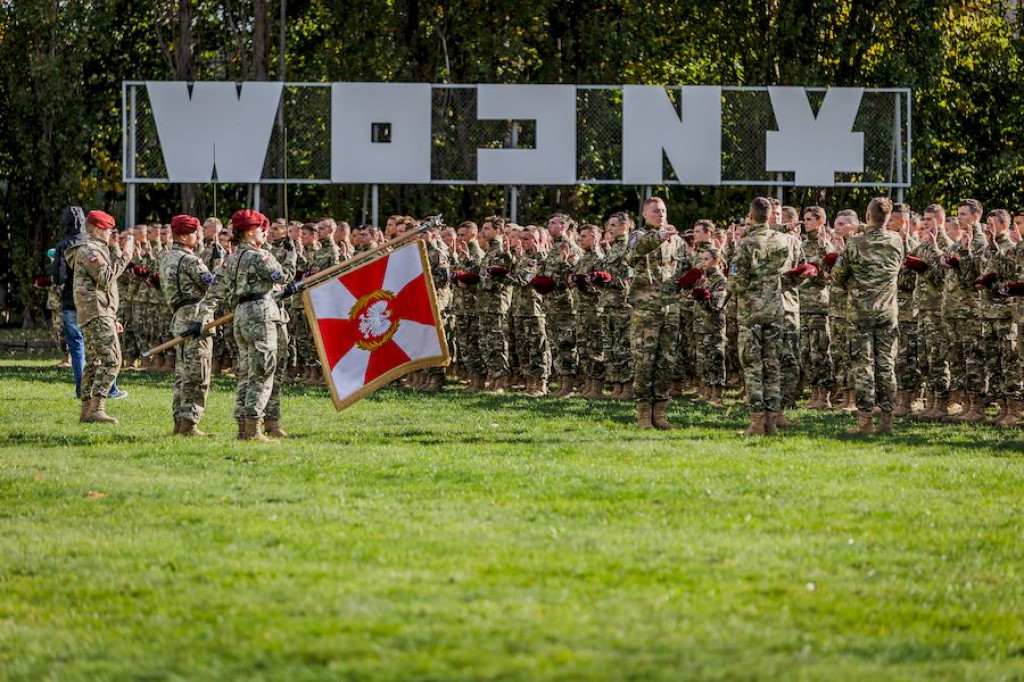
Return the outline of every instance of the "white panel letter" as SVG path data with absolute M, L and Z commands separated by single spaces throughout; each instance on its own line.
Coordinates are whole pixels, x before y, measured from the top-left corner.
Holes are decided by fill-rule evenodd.
M 624 85 L 623 90 L 623 184 L 658 185 L 664 182 L 662 151 L 666 154 L 681 183 L 695 185 L 719 185 L 721 180 L 721 88 L 709 86 L 684 86 L 681 93 L 682 115 L 681 121 L 663 86 Z
M 245 82 L 239 91 L 233 82 L 194 82 L 190 96 L 187 82 L 156 82 L 150 81 L 146 85 L 170 182 L 210 182 L 216 165 L 218 182 L 253 183 L 260 180 L 283 86 L 281 82 Z
M 804 89 L 800 87 L 769 87 L 768 89 L 779 130 L 766 132 L 766 170 L 776 172 L 795 172 L 795 183 L 799 186 L 834 186 L 836 172 L 860 173 L 864 170 L 864 133 L 851 131 L 860 106 L 863 88 L 829 88 L 816 118 L 813 113 Z
M 332 181 L 340 183 L 429 183 L 431 179 L 431 84 L 401 83 L 335 83 L 332 87 Z M 373 124 L 388 124 L 390 128 L 390 142 L 373 142 Z
M 567 185 L 576 183 L 576 88 L 571 85 L 502 85 L 482 84 L 477 87 L 477 117 L 481 120 L 536 120 L 536 149 L 478 149 L 478 181 L 482 184 L 548 184 Z

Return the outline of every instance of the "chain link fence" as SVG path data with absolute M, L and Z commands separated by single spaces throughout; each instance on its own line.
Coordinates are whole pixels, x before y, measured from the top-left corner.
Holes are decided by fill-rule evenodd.
M 477 120 L 477 89 L 472 86 L 433 85 L 432 98 L 432 182 L 436 184 L 475 184 L 478 149 L 529 148 L 536 144 L 536 125 L 529 121 Z M 285 84 L 278 118 L 267 149 L 262 176 L 270 184 L 286 179 L 292 183 L 331 183 L 331 84 Z M 908 186 L 910 174 L 910 91 L 903 89 L 868 89 L 864 93 L 853 130 L 864 134 L 864 172 L 836 174 L 836 185 L 874 187 Z M 722 88 L 722 185 L 794 185 L 793 174 L 766 171 L 766 132 L 778 129 L 767 88 Z M 622 114 L 623 92 L 621 87 L 577 86 L 577 176 L 579 185 L 622 183 Z M 130 182 L 166 182 L 167 173 L 151 107 L 144 83 L 125 83 L 125 181 Z M 814 112 L 824 99 L 825 89 L 807 89 L 808 97 Z M 666 158 L 664 165 L 665 185 L 680 184 Z M 667 92 L 679 111 L 681 87 L 667 87 Z M 130 164 L 134 150 L 134 173 Z

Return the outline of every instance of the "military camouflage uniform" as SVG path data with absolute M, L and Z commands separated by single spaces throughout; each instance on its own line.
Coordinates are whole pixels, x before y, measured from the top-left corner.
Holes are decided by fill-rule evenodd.
M 604 360 L 602 340 L 602 320 L 604 312 L 600 304 L 600 292 L 596 286 L 581 280 L 575 287 L 577 310 L 577 343 L 579 362 L 579 369 L 581 376 L 587 379 L 597 379 L 604 383 Z M 573 273 L 581 278 L 585 277 L 594 271 L 600 269 L 601 255 L 594 249 L 584 251 L 573 267 Z
M 508 280 L 508 274 L 512 267 L 512 259 L 505 249 L 503 237 L 497 236 L 489 242 L 479 266 L 481 280 L 476 294 L 479 331 L 480 354 L 491 378 L 495 379 L 507 376 L 511 373 L 510 361 L 509 330 L 510 325 L 509 316 L 513 290 Z M 504 274 L 492 272 L 491 268 L 499 268 L 508 271 Z
M 265 410 L 264 416 L 267 421 L 280 421 L 281 415 L 281 391 L 288 366 L 289 354 L 293 350 L 293 345 L 290 332 L 291 318 L 289 311 L 290 304 L 296 299 L 301 299 L 301 295 L 296 294 L 289 299 L 277 301 L 280 313 L 277 322 L 277 356 L 278 360 L 271 392 Z M 273 257 L 287 269 L 287 262 L 295 263 L 297 259 L 297 254 L 294 248 L 294 242 L 289 242 L 287 237 L 271 244 L 270 250 Z M 291 279 L 297 271 L 292 265 Z M 300 305 L 299 316 L 305 317 Z M 289 244 L 293 249 L 289 250 Z
M 459 360 L 470 374 L 484 376 L 488 368 L 480 351 L 480 332 L 477 301 L 479 285 L 459 283 L 453 291 L 453 303 Z M 480 266 L 484 253 L 478 242 L 474 240 L 467 243 L 468 256 L 457 252 L 453 258 L 455 271 L 479 274 Z
M 916 394 L 920 389 L 922 381 L 920 362 L 921 353 L 918 341 L 917 322 L 918 311 L 915 298 L 916 284 L 916 273 L 907 267 L 901 270 L 897 283 L 897 299 L 899 338 L 897 359 L 896 364 L 898 389 Z M 917 240 L 910 236 L 905 242 L 905 252 L 911 252 L 918 247 Z
M 836 268 L 833 277 L 838 284 L 846 286 L 850 294 L 852 334 L 851 343 L 851 360 L 855 375 L 856 405 L 861 413 L 870 413 L 876 405 L 884 412 L 889 413 L 893 411 L 896 389 L 895 367 L 898 338 L 897 281 L 905 256 L 905 249 L 901 237 L 880 227 L 868 227 L 866 231 L 849 239 L 842 261 Z
M 628 293 L 632 272 L 625 260 L 629 245 L 629 235 L 622 234 L 610 243 L 605 254 L 596 269 L 609 273 L 612 277 L 612 281 L 599 287 L 598 305 L 604 311 L 601 317 L 602 325 L 601 337 L 606 380 L 612 384 L 632 382 L 633 375 L 632 362 L 633 357 L 630 345 L 630 326 L 631 310 L 628 300 Z
M 914 282 L 914 298 L 917 308 L 917 337 L 920 372 L 930 393 L 941 399 L 948 399 L 950 387 L 950 370 L 948 362 L 948 338 L 943 317 L 943 291 L 945 272 L 940 263 L 941 251 L 935 242 L 923 241 L 908 254 L 925 262 L 926 270 L 917 273 Z M 943 249 L 949 246 L 948 239 Z
M 533 277 L 540 273 L 543 265 L 543 255 L 535 253 L 525 253 L 514 260 L 511 281 L 514 287 L 511 309 L 513 329 L 519 345 L 517 346 L 520 371 L 523 375 L 539 380 L 541 384 L 546 383 L 550 374 L 552 361 L 543 309 L 542 297 L 530 284 Z
M 440 238 L 425 240 L 428 259 L 440 320 L 445 333 L 446 340 L 449 345 L 449 354 L 451 357 L 451 345 L 454 339 L 454 317 L 452 307 L 451 260 L 447 247 Z M 447 367 L 431 367 L 426 372 L 431 375 L 444 375 Z
M 582 252 L 571 237 L 563 233 L 554 243 L 544 258 L 541 273 L 552 278 L 554 282 L 554 289 L 543 297 L 543 306 L 552 356 L 553 373 L 561 377 L 575 376 L 578 366 L 578 352 L 577 343 L 578 329 L 576 292 L 570 288 L 567 280 Z M 561 256 L 561 252 L 567 244 L 569 254 L 564 260 Z
M 676 366 L 676 346 L 679 335 L 679 316 L 677 273 L 679 269 L 678 253 L 671 250 L 674 244 L 677 251 L 680 241 L 662 241 L 658 230 L 646 226 L 630 236 L 630 247 L 625 258 L 626 262 L 635 272 L 628 296 L 631 309 L 631 325 L 630 334 L 634 364 L 634 397 L 637 403 L 658 403 L 668 400 L 670 386 Z M 662 244 L 670 242 L 670 246 L 664 249 Z
M 1021 390 L 1020 377 L 1017 371 L 1017 327 L 1013 318 L 1014 300 L 998 295 L 999 281 L 1006 281 L 1014 273 L 1009 256 L 1013 246 L 1007 234 L 1003 233 L 981 253 L 978 262 L 978 277 L 991 272 L 996 275 L 996 280 L 980 291 L 981 311 L 983 321 L 981 338 L 982 354 L 988 385 L 987 397 L 1004 400 L 1019 398 Z
M 739 356 L 744 371 L 748 405 L 752 413 L 779 413 L 782 408 L 781 370 L 784 317 L 786 313 L 783 302 L 783 279 L 790 279 L 785 273 L 797 264 L 796 240 L 770 228 L 767 224 L 753 224 L 739 244 L 730 268 L 731 272 L 727 287 L 738 299 L 737 319 L 739 324 Z
M 985 246 L 983 242 L 972 244 L 970 248 L 963 248 L 959 239 L 947 249 L 947 255 L 960 259 L 959 265 L 947 270 L 944 291 L 944 316 L 950 341 L 947 358 L 950 366 L 953 389 L 962 391 L 968 395 L 982 395 L 985 391 L 984 362 L 981 356 L 980 332 L 981 328 L 980 301 L 979 295 L 974 286 L 975 275 L 979 268 L 972 262 L 974 250 L 981 251 Z M 981 232 L 981 227 L 976 225 L 976 238 Z
M 174 243 L 161 263 L 160 274 L 165 301 L 173 312 L 168 332 L 173 336 L 180 336 L 195 323 L 206 325 L 213 320 L 213 303 L 205 300 L 206 292 L 215 279 L 204 263 L 187 247 L 180 243 Z M 183 419 L 198 424 L 205 409 L 211 378 L 212 338 L 205 333 L 189 338 L 176 347 L 175 377 L 172 396 L 172 414 L 175 421 Z
M 804 281 L 787 276 L 782 279 L 782 303 L 784 314 L 782 318 L 780 368 L 780 378 L 783 409 L 788 409 L 796 406 L 801 384 L 801 313 L 799 289 Z M 794 267 L 804 261 L 803 245 L 800 239 L 794 233 L 783 230 L 777 230 L 789 241 L 793 256 Z
M 306 277 L 309 277 L 340 263 L 340 251 L 334 240 L 329 240 L 325 243 L 316 242 L 318 246 L 309 259 L 307 265 Z M 307 319 L 305 326 L 305 332 L 302 338 L 297 340 L 297 352 L 301 354 L 308 366 L 312 367 L 318 377 L 322 371 L 312 331 L 309 327 Z
M 804 279 L 799 290 L 799 306 L 800 312 L 802 369 L 806 384 L 827 391 L 832 390 L 835 386 L 835 381 L 832 346 L 832 331 L 829 317 L 830 289 L 826 278 L 824 257 L 835 250 L 829 245 L 820 243 L 815 232 L 804 241 L 803 250 L 805 262 L 819 268 L 816 276 Z
M 85 360 L 81 385 L 82 399 L 106 398 L 118 375 L 122 359 L 121 350 L 116 327 L 119 296 L 117 281 L 129 263 L 129 255 L 115 245 L 108 248 L 106 241 L 93 235 L 65 250 L 65 257 L 74 270 L 74 297 L 78 324 L 84 334 Z
M 710 293 L 710 298 L 694 300 L 692 333 L 694 344 L 697 350 L 697 368 L 698 376 L 702 384 L 712 387 L 724 387 L 726 378 L 726 315 L 725 306 L 728 299 L 726 279 L 719 268 L 715 267 L 705 272 L 705 280 L 697 287 Z M 692 298 L 692 292 L 684 292 Z

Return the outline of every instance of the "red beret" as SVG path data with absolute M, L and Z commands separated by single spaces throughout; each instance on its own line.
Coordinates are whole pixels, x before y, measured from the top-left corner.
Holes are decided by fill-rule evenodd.
M 269 219 L 261 213 L 257 211 L 249 209 L 244 209 L 235 212 L 231 218 L 231 223 L 234 229 L 238 231 L 245 231 L 269 226 Z
M 116 223 L 114 218 L 105 212 L 97 210 L 92 210 L 87 214 L 86 219 L 87 222 L 95 227 L 102 229 L 110 229 L 114 228 Z
M 177 215 L 172 218 L 171 223 L 171 228 L 174 235 L 184 235 L 191 234 L 199 229 L 200 225 L 199 220 L 195 217 L 187 215 Z

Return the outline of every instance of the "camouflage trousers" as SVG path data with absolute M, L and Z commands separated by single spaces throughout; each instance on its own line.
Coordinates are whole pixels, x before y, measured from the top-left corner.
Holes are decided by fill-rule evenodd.
M 546 313 L 545 317 L 549 343 L 551 348 L 553 373 L 558 376 L 575 375 L 578 369 L 579 360 L 577 346 L 578 321 L 576 313 L 570 310 L 557 309 Z
M 517 339 L 517 346 L 520 372 L 525 376 L 547 380 L 551 370 L 551 354 L 546 329 L 546 322 L 544 317 L 527 316 L 516 316 L 512 318 L 514 334 Z
M 175 348 L 175 376 L 172 393 L 172 416 L 174 420 L 185 419 L 195 423 L 199 422 L 205 409 L 210 385 L 213 339 L 207 334 L 197 337 L 191 337 Z M 172 336 L 180 336 L 193 323 L 199 321 L 196 306 L 184 306 L 174 311 L 168 332 Z
M 509 324 L 509 314 L 492 311 L 478 313 L 479 335 L 479 351 L 487 372 L 495 377 L 499 377 L 509 375 L 511 371 L 510 363 Z
M 597 379 L 603 381 L 605 376 L 603 338 L 602 327 L 603 309 L 597 306 L 596 301 L 587 300 L 584 308 L 579 311 L 577 317 L 578 326 L 577 343 L 579 359 L 579 371 L 582 376 L 589 379 Z
M 988 381 L 987 395 L 992 398 L 1005 399 L 1019 399 L 1021 395 L 1021 377 L 1018 370 L 1017 327 L 1010 319 L 985 319 L 982 328 L 982 353 Z
M 51 316 L 51 336 L 57 348 L 58 352 L 62 357 L 66 355 L 68 351 L 64 330 L 62 311 L 59 309 L 49 311 Z
M 286 364 L 279 362 L 274 373 L 274 379 L 269 398 L 268 398 L 264 414 L 265 419 L 280 421 L 281 415 L 281 390 L 284 380 L 284 375 L 287 368 Z M 285 357 L 291 344 L 291 336 L 289 332 L 287 323 L 277 322 L 277 348 L 278 358 Z
M 901 320 L 898 324 L 899 335 L 898 354 L 896 362 L 897 384 L 899 390 L 918 392 L 922 383 L 922 379 L 920 363 L 921 351 L 918 341 L 917 325 L 916 320 Z
M 677 306 L 649 306 L 636 305 L 632 308 L 630 338 L 634 362 L 634 397 L 639 404 L 666 401 L 669 397 L 669 391 L 676 365 L 676 347 L 679 337 L 679 315 Z
M 838 390 L 852 390 L 854 386 L 854 380 L 852 374 L 851 351 L 850 343 L 851 335 L 851 327 L 848 319 L 844 317 L 834 317 L 830 319 L 832 326 L 832 355 L 834 371 L 835 385 Z
M 265 299 L 240 304 L 236 309 L 234 323 L 234 333 L 238 349 L 236 403 L 234 413 L 236 420 L 263 418 L 273 389 L 275 371 L 277 367 L 279 309 L 276 302 Z
M 727 315 L 726 332 L 727 339 L 726 352 L 726 358 L 727 376 L 738 376 L 742 375 L 742 366 L 739 357 L 738 345 L 739 326 L 735 314 L 735 310 L 731 310 Z
M 443 328 L 449 351 L 449 356 L 452 363 L 456 362 L 457 354 L 457 350 L 455 347 L 455 329 L 454 331 L 455 319 L 449 309 L 446 307 L 439 310 L 441 324 Z M 439 366 L 427 368 L 426 372 L 431 375 L 435 374 L 444 375 L 448 371 L 448 367 Z
M 605 307 L 601 318 L 602 324 L 602 344 L 605 373 L 606 380 L 611 383 L 624 383 L 631 382 L 633 377 L 632 361 L 633 357 L 630 345 L 631 332 L 630 328 L 631 316 L 631 308 L 623 306 L 619 307 Z
M 320 366 L 312 330 L 309 325 L 305 310 L 301 308 L 293 308 L 291 316 L 296 359 L 296 363 L 319 370 Z
M 979 332 L 981 328 L 981 320 L 973 317 L 969 318 L 947 318 L 946 323 L 949 342 L 947 349 L 947 358 L 950 368 L 952 389 L 975 394 L 982 394 L 985 390 L 984 363 L 981 353 L 981 338 Z
M 867 321 L 855 321 L 850 340 L 852 361 L 855 380 L 855 393 L 857 409 L 862 412 L 871 412 L 876 405 L 882 412 L 892 412 L 896 395 L 897 386 L 895 365 L 899 335 L 897 322 L 894 320 L 881 323 L 874 323 Z
M 147 346 L 142 331 L 142 322 L 139 318 L 138 305 L 133 301 L 123 301 L 121 316 L 124 328 L 124 332 L 121 339 L 123 355 L 126 360 L 133 360 L 139 358 L 143 352 L 152 346 Z
M 675 351 L 676 359 L 672 377 L 672 381 L 687 381 L 692 377 L 697 376 L 697 346 L 692 334 L 693 324 L 693 312 L 687 305 L 681 305 L 679 317 L 679 331 Z
M 85 362 L 82 375 L 81 390 L 82 398 L 107 397 L 118 375 L 122 360 L 121 348 L 113 317 L 96 317 L 81 327 L 84 340 Z
M 751 412 L 780 412 L 782 405 L 781 368 L 783 328 L 779 322 L 739 326 L 738 338 L 740 361 L 743 367 L 748 406 Z
M 487 370 L 486 365 L 480 352 L 480 337 L 479 319 L 475 313 L 471 314 L 461 314 L 456 316 L 456 334 L 460 356 L 460 361 L 469 373 L 483 375 Z
M 946 332 L 946 325 L 939 310 L 930 311 L 920 310 L 917 319 L 917 338 L 921 371 L 927 390 L 941 398 L 948 398 L 951 380 L 948 359 L 948 338 Z
M 801 313 L 801 364 L 806 384 L 813 387 L 829 389 L 835 386 L 835 378 L 832 351 L 832 338 L 830 320 L 826 314 L 810 313 Z
M 800 390 L 801 362 L 800 321 L 798 317 L 796 319 L 788 318 L 784 320 L 782 326 L 780 378 L 783 409 L 795 408 Z
M 714 387 L 724 387 L 726 379 L 726 330 L 724 325 L 721 330 L 713 333 L 693 333 L 692 338 L 697 351 L 697 374 L 702 384 Z
M 237 349 L 232 328 L 225 326 L 213 338 L 213 358 L 220 361 L 230 361 L 237 356 Z M 218 309 L 214 317 L 220 317 L 227 313 L 222 309 Z

